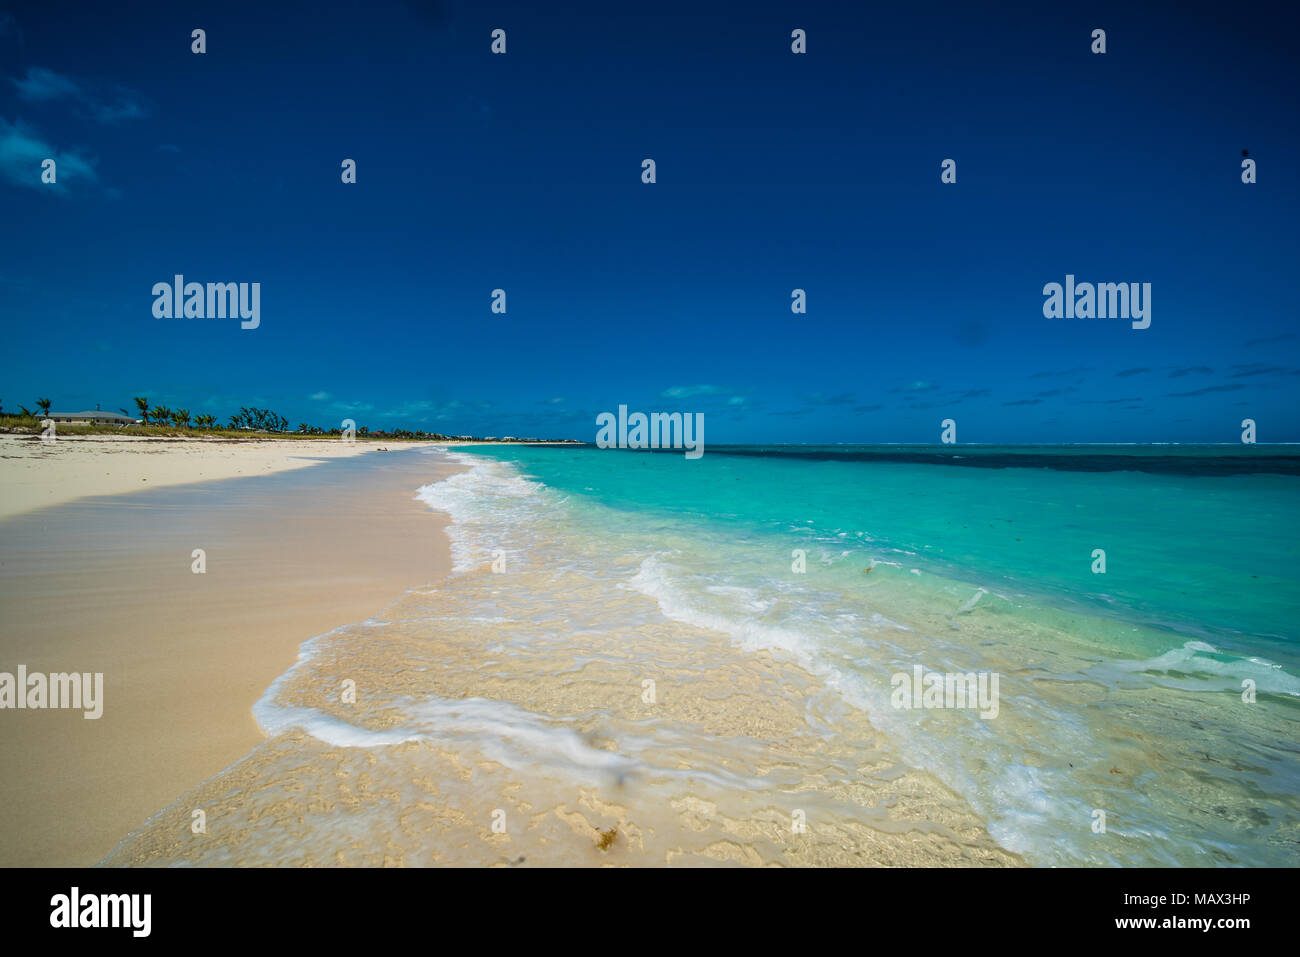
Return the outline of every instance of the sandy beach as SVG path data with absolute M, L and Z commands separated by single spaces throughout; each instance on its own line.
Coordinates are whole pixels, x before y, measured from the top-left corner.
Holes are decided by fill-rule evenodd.
M 2 671 L 104 673 L 103 716 L 89 721 L 77 710 L 16 710 L 5 713 L 0 740 L 14 770 L 0 782 L 0 865 L 310 864 L 314 865 L 545 864 L 1015 864 L 963 803 L 930 774 L 901 768 L 876 729 L 858 716 L 833 739 L 810 731 L 805 714 L 826 707 L 823 682 L 792 664 L 736 648 L 716 632 L 665 621 L 645 597 L 610 593 L 572 572 L 566 546 L 545 536 L 525 548 L 509 542 L 511 519 L 489 536 L 509 548 L 509 574 L 493 575 L 482 557 L 453 563 L 445 513 L 416 489 L 459 476 L 473 495 L 481 486 L 458 456 L 429 455 L 408 446 L 387 453 L 360 443 L 61 440 L 57 447 L 5 441 L 0 480 L 22 493 L 0 521 L 0 613 L 5 618 Z M 432 724 L 409 730 L 409 707 L 432 708 Z M 787 783 L 778 793 L 756 785 L 773 768 Z M 806 813 L 820 823 L 808 837 L 789 828 Z M 341 679 L 356 679 L 357 702 L 340 700 Z M 646 705 L 646 675 L 658 676 L 660 697 Z M 208 815 L 209 832 L 190 831 L 197 809 Z M 498 834 L 491 822 L 501 814 L 515 824 Z
M 1047 469 L 1031 473 L 1042 487 L 1009 517 L 990 470 L 860 465 L 831 470 L 797 455 L 713 456 L 688 473 L 677 457 L 615 457 L 593 449 L 481 448 L 467 453 L 401 445 L 277 442 L 65 442 L 55 449 L 9 441 L 0 479 L 28 489 L 26 509 L 0 518 L 0 673 L 103 675 L 102 717 L 39 706 L 0 713 L 0 745 L 9 761 L 0 785 L 0 864 L 142 866 L 1007 866 L 1167 860 L 1168 844 L 1094 841 L 1092 809 L 1105 809 L 1112 824 L 1220 830 L 1220 862 L 1240 861 L 1241 820 L 1256 820 L 1265 777 L 1242 789 L 1236 768 L 1215 766 L 1199 737 L 1180 736 L 1188 685 L 1159 680 L 1172 661 L 1187 676 L 1202 673 L 1203 642 L 1173 648 L 1162 631 L 1069 610 L 1019 593 L 1010 579 L 949 578 L 920 554 L 847 537 L 853 527 L 946 541 L 954 497 L 979 503 L 963 541 L 989 550 L 980 574 L 1052 522 L 1053 503 L 1097 500 L 1097 517 L 1167 477 L 1121 470 L 1105 481 Z M 1228 728 L 1260 752 L 1295 738 L 1286 709 L 1240 707 L 1238 694 L 1197 698 L 1203 727 Z M 896 678 L 925 672 L 999 676 L 989 701 L 896 703 Z M 886 502 L 930 482 L 934 506 L 861 516 L 856 493 L 867 480 Z M 1245 658 L 1234 667 L 1268 695 L 1295 695 L 1294 678 Z M 1248 577 L 1277 593 L 1248 558 L 1266 537 L 1217 531 Z M 1186 769 L 1200 767 L 1212 816 L 1177 791 Z M 852 508 L 811 533 L 794 523 L 827 500 Z M 1255 494 L 1285 515 L 1287 487 L 1264 475 Z M 126 493 L 77 496 L 107 471 Z M 1143 788 L 1152 775 L 1166 781 L 1158 807 Z M 1184 478 L 1199 502 L 1219 486 Z M 58 505 L 32 507 L 47 482 Z M 1193 690 L 1224 688 L 1213 670 Z M 1209 621 L 1223 612 L 1210 602 L 1195 611 Z
M 131 830 L 186 791 L 247 753 L 262 737 L 249 709 L 271 682 L 294 662 L 301 642 L 345 623 L 365 620 L 410 588 L 446 575 L 447 546 L 438 515 L 412 498 L 412 489 L 439 472 L 434 458 L 413 452 L 377 453 L 373 444 L 330 442 L 159 442 L 113 439 L 61 439 L 52 447 L 7 438 L 0 445 L 0 484 L 6 491 L 0 527 L 0 613 L 5 623 L 0 670 L 103 672 L 104 716 L 87 721 L 80 711 L 8 711 L 0 725 L 0 746 L 11 763 L 0 787 L 0 865 L 89 865 L 99 861 Z M 194 571 L 194 549 L 204 549 L 206 569 Z
M 185 439 L 114 436 L 61 436 L 46 444 L 34 435 L 0 435 L 0 486 L 5 490 L 0 502 L 0 518 L 95 495 L 115 495 L 161 487 L 221 479 L 259 475 L 307 467 L 323 459 L 349 457 L 375 451 L 378 443 L 346 442 L 339 439 L 299 440 L 203 438 Z

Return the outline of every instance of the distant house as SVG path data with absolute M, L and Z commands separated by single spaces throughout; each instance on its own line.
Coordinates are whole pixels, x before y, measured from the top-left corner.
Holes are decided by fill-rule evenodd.
M 117 413 L 94 410 L 78 412 L 51 412 L 46 418 L 53 420 L 57 424 L 100 424 L 129 425 L 138 424 L 138 420 L 129 416 Z

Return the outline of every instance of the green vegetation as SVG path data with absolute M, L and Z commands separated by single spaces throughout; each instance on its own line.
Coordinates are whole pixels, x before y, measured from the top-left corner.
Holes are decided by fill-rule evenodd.
M 231 429 L 251 429 L 256 431 L 277 432 L 285 432 L 288 428 L 288 421 L 270 410 L 242 407 L 237 414 L 230 416 L 229 425 Z
M 241 407 L 237 413 L 229 416 L 226 427 L 218 426 L 218 417 L 209 413 L 192 414 L 188 409 L 170 409 L 163 405 L 151 406 L 147 397 L 137 396 L 132 398 L 136 408 L 135 414 L 120 408 L 121 414 L 138 418 L 138 422 L 128 425 L 102 423 L 58 424 L 56 434 L 73 436 L 122 434 L 147 437 L 205 437 L 239 439 L 269 438 L 300 439 L 342 436 L 341 428 L 326 429 L 300 422 L 295 431 L 290 432 L 288 420 L 268 409 Z M 0 399 L 0 432 L 23 434 L 39 434 L 41 421 L 50 415 L 51 399 L 39 398 L 36 403 L 39 413 L 19 405 L 19 413 L 5 413 Z M 354 430 L 357 440 L 378 441 L 487 441 L 468 437 L 400 428 L 373 431 L 366 425 Z M 521 439 L 526 442 L 544 441 L 536 439 Z

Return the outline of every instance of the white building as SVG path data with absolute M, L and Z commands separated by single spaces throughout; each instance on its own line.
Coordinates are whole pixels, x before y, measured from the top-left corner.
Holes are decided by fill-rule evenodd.
M 78 412 L 52 412 L 47 416 L 37 416 L 42 420 L 48 418 L 58 424 L 100 424 L 129 425 L 138 424 L 139 420 L 123 414 L 96 410 Z

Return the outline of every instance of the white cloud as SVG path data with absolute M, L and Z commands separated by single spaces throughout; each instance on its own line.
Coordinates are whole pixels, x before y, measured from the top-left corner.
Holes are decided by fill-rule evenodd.
M 12 123 L 0 118 L 0 176 L 17 185 L 65 191 L 67 181 L 96 183 L 98 178 L 92 161 L 75 152 L 58 150 L 40 137 L 32 130 L 20 122 Z M 42 161 L 48 158 L 55 160 L 57 177 L 54 185 L 41 182 Z
M 725 387 L 714 385 L 694 385 L 692 386 L 679 386 L 668 388 L 660 394 L 660 398 L 687 398 L 695 396 L 724 394 L 733 391 Z
M 72 79 L 44 68 L 34 67 L 28 69 L 26 77 L 11 80 L 22 99 L 31 102 L 43 102 L 66 98 L 78 99 L 85 95 L 80 86 Z
M 30 67 L 24 77 L 11 79 L 20 98 L 27 102 L 43 103 L 66 99 L 74 101 L 88 112 L 91 117 L 101 124 L 112 125 L 128 119 L 138 119 L 149 115 L 140 94 L 120 86 L 113 87 L 111 93 L 105 90 L 91 91 L 85 83 L 43 67 Z

